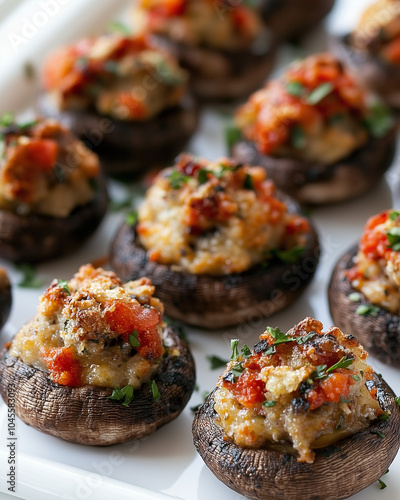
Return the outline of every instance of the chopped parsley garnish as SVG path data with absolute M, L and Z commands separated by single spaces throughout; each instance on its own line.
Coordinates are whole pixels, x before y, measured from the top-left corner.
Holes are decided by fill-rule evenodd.
M 121 22 L 117 21 L 112 21 L 108 26 L 108 30 L 112 32 L 117 33 L 128 35 L 130 35 L 131 31 L 128 26 L 127 26 Z
M 378 430 L 375 430 L 371 431 L 371 433 L 377 435 L 380 439 L 384 439 L 386 437 L 385 434 L 384 434 Z
M 64 290 L 67 294 L 67 295 L 71 295 L 70 288 L 69 290 L 68 282 L 64 280 L 59 279 L 57 282 L 57 285 Z
M 251 351 L 247 345 L 245 344 L 244 344 L 241 350 L 241 354 L 242 358 L 246 359 L 250 357 L 251 355 Z
M 389 213 L 389 219 L 392 221 L 394 221 L 399 217 L 400 213 L 400 212 L 396 211 L 395 212 L 394 210 Z
M 295 81 L 290 81 L 286 83 L 286 90 L 290 95 L 294 96 L 299 97 L 303 95 L 305 91 L 304 85 L 299 82 Z
M 334 89 L 334 85 L 329 82 L 327 82 L 320 85 L 315 89 L 311 92 L 307 99 L 308 104 L 315 105 L 317 104 L 331 93 Z
M 395 400 L 398 406 L 400 406 L 400 396 L 399 396 L 395 398 Z
M 254 190 L 254 184 L 253 177 L 248 173 L 246 173 L 243 185 L 244 188 L 250 190 Z
M 43 280 L 36 276 L 36 268 L 32 264 L 26 263 L 20 263 L 15 266 L 23 275 L 22 279 L 18 284 L 19 287 L 28 288 L 39 288 L 43 286 Z
M 296 261 L 303 255 L 305 251 L 305 247 L 301 246 L 298 246 L 291 249 L 285 250 L 280 250 L 274 249 L 270 251 L 270 254 L 280 260 L 281 262 L 286 263 L 292 263 Z
M 32 127 L 39 123 L 37 120 L 32 120 L 18 125 L 20 129 L 24 129 Z
M 225 131 L 225 140 L 229 151 L 230 151 L 234 144 L 242 139 L 242 133 L 240 129 L 236 127 L 232 126 L 231 127 L 227 127 Z
M 380 419 L 378 420 L 386 421 L 390 419 L 390 415 L 386 413 L 384 413 L 378 417 Z
M 292 128 L 291 133 L 291 142 L 294 148 L 297 149 L 303 149 L 306 145 L 306 136 L 301 126 L 300 125 L 296 125 Z
M 326 364 L 317 366 L 312 376 L 313 379 L 318 379 L 323 380 L 327 378 L 330 373 L 337 369 L 342 368 L 347 368 L 353 363 L 353 359 L 344 356 L 336 363 L 328 368 Z M 342 402 L 348 402 L 347 400 Z
M 152 393 L 153 401 L 157 401 L 160 400 L 161 396 L 157 385 L 155 381 L 153 379 L 150 384 L 151 391 Z
M 386 235 L 389 242 L 389 246 L 392 250 L 396 251 L 400 251 L 400 227 L 394 227 L 387 230 Z
M 238 360 L 239 354 L 238 347 L 239 339 L 231 339 L 231 351 L 232 351 L 230 360 Z
M 297 336 L 294 340 L 298 343 L 296 344 L 301 345 L 305 344 L 305 343 L 316 335 L 317 335 L 316 332 L 310 332 L 304 336 L 298 337 Z
M 354 292 L 350 294 L 349 293 L 348 297 L 351 302 L 360 302 L 361 300 L 361 296 L 358 292 Z
M 362 378 L 358 375 L 352 375 L 352 378 L 356 381 L 360 381 L 361 379 Z
M 379 138 L 383 136 L 393 127 L 394 123 L 394 119 L 388 107 L 381 102 L 375 102 L 370 106 L 368 114 L 365 120 L 366 125 L 369 130 L 373 136 Z
M 135 348 L 137 348 L 141 345 L 138 339 L 138 333 L 135 329 L 133 332 L 133 333 L 128 336 L 128 340 L 130 345 Z
M 358 306 L 355 312 L 359 315 L 364 316 L 369 316 L 376 317 L 381 309 L 378 306 L 365 304 L 360 304 L 362 305 Z
M 381 490 L 386 488 L 387 486 L 383 480 L 382 479 L 378 479 L 378 484 L 379 482 L 380 488 Z
M 244 370 L 242 363 L 238 363 L 238 364 L 232 367 L 230 371 L 233 374 L 235 382 Z
M 211 356 L 207 356 L 207 360 L 209 361 L 211 370 L 219 369 L 220 368 L 225 367 L 228 362 L 228 361 L 225 360 L 219 357 L 214 355 L 209 355 Z
M 202 169 L 200 169 L 198 170 L 197 179 L 199 183 L 199 184 L 203 184 L 208 181 L 208 174 L 213 174 L 213 172 L 209 170 L 200 168 Z
M 176 170 L 173 170 L 169 176 L 168 175 L 170 186 L 174 189 L 179 189 L 186 183 L 191 179 L 191 177 L 183 174 Z
M 6 112 L 8 113 L 3 113 L 0 117 L 0 125 L 4 127 L 6 127 L 10 125 L 14 122 L 14 116 L 12 113 Z
M 274 407 L 277 403 L 277 401 L 273 401 L 271 400 L 269 401 L 264 401 L 262 404 L 262 406 L 267 407 Z
M 128 213 L 127 213 L 125 217 L 125 222 L 128 226 L 132 227 L 136 225 L 138 221 L 138 212 L 136 211 L 132 211 Z
M 275 342 L 268 347 L 264 352 L 264 355 L 275 354 L 276 350 L 276 345 L 289 342 L 295 342 L 299 345 L 305 344 L 309 340 L 317 334 L 314 332 L 310 332 L 304 336 L 293 337 L 289 336 L 282 332 L 279 328 L 275 328 L 267 327 L 267 332 L 274 338 Z
M 134 390 L 132 385 L 128 385 L 122 388 L 114 387 L 113 391 L 111 396 L 108 397 L 108 399 L 114 400 L 122 402 L 123 406 L 128 407 L 129 403 L 133 400 L 133 394 Z

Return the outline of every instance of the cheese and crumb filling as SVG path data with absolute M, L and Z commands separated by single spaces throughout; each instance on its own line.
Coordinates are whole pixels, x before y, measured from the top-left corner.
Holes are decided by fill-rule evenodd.
M 45 64 L 43 77 L 45 86 L 59 109 L 94 109 L 100 114 L 109 116 L 115 119 L 130 121 L 150 120 L 164 111 L 178 104 L 186 90 L 187 75 L 171 55 L 153 45 L 144 37 L 131 37 L 112 33 L 94 38 L 83 39 L 73 45 L 62 47 L 49 56 Z
M 373 370 L 366 362 L 368 354 L 353 336 L 344 334 L 335 326 L 324 332 L 322 323 L 312 318 L 307 318 L 286 333 L 269 327 L 252 350 L 245 346 L 238 352 L 237 341 L 233 341 L 232 358 L 218 382 L 219 389 L 214 393 L 216 420 L 228 437 L 241 447 L 256 448 L 268 447 L 287 451 L 291 449 L 298 453 L 298 461 L 312 463 L 315 457 L 314 449 L 328 446 L 337 441 L 367 428 L 371 422 L 384 413 L 376 398 L 377 391 L 372 382 Z
M 262 154 L 311 162 L 317 162 L 329 165 L 348 156 L 355 151 L 365 145 L 369 137 L 368 122 L 370 112 L 367 94 L 356 82 L 353 77 L 333 55 L 325 53 L 311 56 L 291 64 L 280 78 L 269 82 L 261 89 L 251 95 L 248 101 L 237 110 L 235 121 L 245 139 L 253 141 Z
M 267 179 L 264 168 L 237 164 L 228 159 L 211 162 L 188 155 L 181 155 L 175 167 L 161 172 L 155 180 L 139 210 L 137 232 L 141 242 L 148 252 L 150 260 L 183 269 L 195 274 L 221 275 L 242 272 L 257 264 L 266 263 L 274 256 L 280 256 L 288 261 L 296 261 L 304 251 L 310 229 L 307 220 L 297 214 L 289 213 L 286 205 L 275 196 L 273 183 Z
M 157 298 L 153 297 L 154 289 L 149 279 L 143 278 L 123 284 L 114 273 L 88 264 L 81 267 L 70 281 L 55 280 L 40 298 L 40 303 L 36 314 L 14 337 L 9 353 L 30 366 L 48 371 L 53 382 L 72 387 L 91 385 L 103 387 L 117 387 L 132 386 L 133 390 L 137 389 L 157 371 L 161 359 L 165 351 L 162 340 L 163 321 L 162 323 L 163 305 Z
M 75 208 L 90 203 L 96 195 L 95 182 L 100 173 L 100 165 L 97 155 L 92 152 L 68 130 L 55 120 L 42 119 L 30 123 L 19 125 L 12 122 L 7 126 L 0 128 L 0 147 L 2 151 L 0 158 L 0 209 L 13 211 L 20 215 L 25 215 L 31 213 L 63 218 L 68 217 Z
M 359 250 L 354 260 L 354 266 L 345 273 L 354 289 L 360 292 L 372 303 L 396 315 L 400 315 L 400 212 L 393 210 L 386 210 L 372 217 L 367 222 L 359 246 Z
M 360 50 L 366 50 L 393 64 L 400 64 L 400 0 L 378 0 L 371 5 L 365 10 L 351 36 L 351 41 L 354 48 Z
M 215 49 L 232 51 L 248 49 L 258 41 L 265 38 L 265 30 L 259 13 L 255 7 L 246 3 L 229 0 L 221 0 L 217 2 L 213 0 L 167 0 L 140 0 L 133 11 L 134 27 L 143 31 L 162 35 L 185 45 L 199 47 L 203 46 Z

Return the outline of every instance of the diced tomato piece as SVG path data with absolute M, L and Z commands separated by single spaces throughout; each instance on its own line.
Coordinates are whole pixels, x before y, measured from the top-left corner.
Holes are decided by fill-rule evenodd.
M 57 384 L 71 387 L 75 387 L 79 386 L 81 382 L 80 371 L 80 366 L 78 361 L 73 354 L 70 347 L 62 347 L 58 348 L 41 349 L 41 355 L 50 373 L 51 380 Z
M 59 149 L 58 143 L 50 139 L 38 139 L 32 138 L 28 143 L 23 145 L 24 150 L 24 154 L 26 158 L 29 163 L 39 167 L 45 171 L 50 171 L 55 165 L 57 160 Z
M 127 302 L 123 300 L 114 300 L 106 303 L 105 317 L 112 330 L 114 331 L 127 342 L 129 335 L 136 330 L 138 333 L 138 338 L 140 346 L 137 350 L 140 355 L 152 360 L 159 358 L 165 351 L 158 333 L 157 327 L 160 321 L 160 314 L 156 309 L 145 307 L 135 301 Z
M 387 45 L 383 50 L 383 56 L 384 58 L 392 63 L 397 64 L 400 62 L 400 37 L 399 37 Z
M 123 92 L 118 95 L 118 99 L 119 103 L 127 109 L 130 118 L 134 119 L 138 119 L 142 118 L 146 115 L 147 111 L 146 107 L 142 101 L 130 93 L 128 92 Z
M 317 387 L 307 392 L 307 401 L 309 404 L 309 408 L 310 410 L 314 410 L 316 409 L 326 402 L 326 398 L 325 398 L 324 394 L 319 386 L 317 386 Z
M 235 383 L 228 382 L 224 382 L 223 385 L 228 388 L 242 405 L 251 409 L 256 403 L 262 403 L 265 399 L 264 393 L 265 389 L 265 385 L 263 381 L 259 379 L 257 373 L 253 372 L 252 370 L 246 369 L 241 375 Z
M 341 398 L 345 398 L 349 395 L 351 382 L 350 381 L 350 376 L 339 372 L 335 372 L 326 379 L 321 382 L 321 388 L 325 396 L 327 402 L 339 402 Z

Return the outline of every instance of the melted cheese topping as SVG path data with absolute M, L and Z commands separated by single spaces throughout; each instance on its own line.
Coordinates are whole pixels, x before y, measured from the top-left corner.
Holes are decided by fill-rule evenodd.
M 261 153 L 278 157 L 291 158 L 309 162 L 321 162 L 325 164 L 331 164 L 347 156 L 366 143 L 368 135 L 363 123 L 365 119 L 367 107 L 366 94 L 350 74 L 331 54 L 318 54 L 291 64 L 281 78 L 268 82 L 265 87 L 254 93 L 244 105 L 239 108 L 236 114 L 236 123 L 246 139 L 255 142 Z
M 154 288 L 147 278 L 122 284 L 114 273 L 94 268 L 90 265 L 84 265 L 68 283 L 55 280 L 40 298 L 40 304 L 34 318 L 21 328 L 13 340 L 10 350 L 10 354 L 19 358 L 28 365 L 49 371 L 51 379 L 59 384 L 72 386 L 91 385 L 110 387 L 132 385 L 135 390 L 156 371 L 164 349 L 162 342 L 162 320 L 163 306 L 159 300 L 153 297 Z M 131 334 L 136 337 L 135 348 L 131 344 Z
M 277 329 L 269 329 L 260 336 L 260 341 L 249 355 L 245 353 L 230 362 L 218 382 L 219 387 L 214 396 L 217 422 L 224 430 L 227 436 L 240 446 L 254 448 L 290 445 L 298 454 L 298 461 L 312 463 L 315 455 L 312 449 L 329 445 L 337 440 L 368 427 L 370 422 L 383 413 L 376 399 L 376 389 L 366 386 L 372 377 L 373 370 L 365 361 L 368 355 L 354 337 L 345 335 L 335 326 L 323 333 L 321 323 L 311 318 L 307 318 L 285 334 Z
M 238 165 L 226 159 L 215 162 L 208 162 L 183 154 L 175 168 L 163 171 L 148 191 L 139 212 L 139 223 L 137 229 L 141 242 L 148 251 L 151 260 L 165 264 L 178 266 L 192 273 L 220 275 L 244 271 L 268 258 L 273 250 L 294 248 L 304 246 L 306 236 L 310 230 L 307 221 L 300 216 L 288 213 L 286 205 L 274 197 L 274 185 L 267 179 L 263 168 Z
M 400 246 L 396 247 L 395 241 L 397 231 L 400 235 L 400 218 L 397 211 L 387 210 L 369 219 L 365 227 L 360 243 L 359 250 L 355 259 L 355 266 L 346 274 L 354 288 L 362 293 L 370 302 L 390 311 L 394 314 L 400 314 Z
M 94 38 L 81 40 L 74 45 L 63 47 L 54 52 L 47 60 L 44 70 L 44 83 L 59 109 L 70 109 L 95 108 L 100 114 L 107 115 L 120 120 L 148 120 L 158 115 L 164 110 L 177 105 L 186 89 L 186 74 L 178 65 L 174 58 L 160 49 L 151 45 L 143 38 L 132 38 L 115 34 L 109 34 Z
M 221 0 L 217 3 L 213 0 L 176 0 L 165 2 L 165 0 L 141 0 L 133 11 L 134 27 L 141 30 L 164 35 L 178 42 L 191 46 L 204 46 L 218 49 L 233 50 L 247 49 L 258 40 L 264 37 L 264 28 L 259 14 L 255 8 L 244 4 L 244 2 L 230 2 Z
M 93 153 L 80 141 L 75 138 L 69 131 L 54 120 L 40 120 L 30 127 L 20 128 L 13 126 L 4 132 L 4 153 L 0 161 L 0 208 L 13 211 L 22 215 L 29 213 L 34 213 L 56 217 L 67 217 L 76 207 L 88 204 L 96 195 L 91 183 L 100 174 L 99 158 Z

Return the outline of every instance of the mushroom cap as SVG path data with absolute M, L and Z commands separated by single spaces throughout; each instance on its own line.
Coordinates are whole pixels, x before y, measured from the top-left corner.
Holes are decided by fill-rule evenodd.
M 111 400 L 112 389 L 93 386 L 85 386 L 72 388 L 56 384 L 51 381 L 47 372 L 27 365 L 9 354 L 8 348 L 3 349 L 0 358 L 0 394 L 8 405 L 9 388 L 13 386 L 15 401 L 15 413 L 25 423 L 45 433 L 73 442 L 91 445 L 110 445 L 144 437 L 177 417 L 185 407 L 194 389 L 195 383 L 195 368 L 192 356 L 188 347 L 173 327 L 167 326 L 163 333 L 163 341 L 168 348 L 180 350 L 180 356 L 169 354 L 164 357 L 154 378 L 162 398 L 154 401 L 149 384 L 145 383 L 134 393 L 134 398 L 127 408 L 119 401 Z
M 259 152 L 255 143 L 247 140 L 241 140 L 233 145 L 232 154 L 235 159 L 240 162 L 263 166 L 266 170 L 269 177 L 275 182 L 276 186 L 300 203 L 320 205 L 345 201 L 361 195 L 374 187 L 392 163 L 396 149 L 396 128 L 394 127 L 381 138 L 370 137 L 366 144 L 349 156 L 336 163 L 329 165 L 312 163 L 288 158 L 277 158 L 265 155 Z
M 288 306 L 299 297 L 314 275 L 319 259 L 320 250 L 316 232 L 312 227 L 308 235 L 304 253 L 295 263 L 276 262 L 268 266 L 261 264 L 254 266 L 245 272 L 219 276 L 193 274 L 175 267 L 157 263 L 149 260 L 147 251 L 141 244 L 135 227 L 123 223 L 111 245 L 110 263 L 118 275 L 125 281 L 136 279 L 142 275 L 148 276 L 156 287 L 158 296 L 164 304 L 167 315 L 193 325 L 205 328 L 214 329 L 232 326 L 259 316 L 268 317 Z M 298 205 L 286 197 L 282 197 L 287 203 L 290 212 L 299 212 Z
M 196 413 L 192 426 L 194 445 L 208 468 L 228 487 L 252 500 L 292 500 L 297 497 L 306 500 L 342 500 L 360 491 L 379 479 L 386 472 L 396 455 L 400 445 L 400 409 L 395 400 L 395 396 L 385 381 L 374 375 L 378 400 L 383 410 L 389 410 L 391 414 L 388 420 L 376 420 L 366 429 L 339 441 L 328 447 L 317 450 L 314 463 L 299 463 L 288 449 L 250 449 L 242 448 L 226 438 L 223 429 L 215 423 L 216 413 L 214 409 L 214 390 Z
M 59 110 L 47 94 L 42 94 L 38 100 L 39 109 L 44 115 L 55 118 L 71 129 L 87 146 L 98 154 L 104 171 L 110 175 L 121 175 L 132 176 L 142 174 L 150 168 L 168 165 L 183 148 L 196 129 L 198 122 L 198 108 L 192 97 L 187 94 L 183 97 L 178 105 L 164 111 L 153 119 L 145 121 L 130 121 L 116 120 L 99 114 L 93 110 Z
M 350 332 L 357 338 L 367 351 L 384 363 L 400 367 L 400 316 L 391 313 L 384 309 L 380 309 L 376 317 L 356 314 L 356 310 L 361 304 L 372 305 L 360 292 L 360 302 L 351 301 L 348 296 L 356 291 L 345 276 L 344 272 L 354 266 L 353 259 L 358 251 L 358 246 L 354 246 L 340 258 L 333 271 L 328 291 L 330 312 L 334 322 L 341 330 Z
M 0 330 L 4 326 L 9 316 L 11 310 L 12 300 L 12 295 L 11 286 L 7 272 L 4 267 L 0 266 Z
M 332 49 L 338 57 L 344 64 L 350 68 L 355 76 L 360 82 L 364 86 L 378 95 L 391 107 L 396 109 L 400 109 L 400 67 L 381 58 L 367 50 L 360 50 L 351 45 L 351 34 L 332 38 Z
M 170 52 L 178 59 L 180 63 L 190 74 L 190 87 L 196 97 L 202 101 L 208 102 L 215 101 L 231 101 L 246 97 L 261 86 L 273 68 L 276 57 L 277 44 L 272 38 L 268 39 L 263 50 L 249 50 L 233 51 L 185 45 L 162 35 L 154 35 L 154 39 L 161 47 Z
M 94 197 L 88 204 L 75 208 L 70 215 L 64 218 L 35 214 L 20 215 L 7 210 L 0 210 L 0 257 L 13 261 L 40 262 L 59 257 L 73 252 L 91 236 L 100 224 L 106 212 L 109 200 L 104 176 L 100 175 L 94 180 L 97 184 Z
M 303 36 L 320 24 L 324 17 L 330 12 L 334 5 L 335 0 L 318 0 L 318 3 L 313 0 L 266 0 L 262 2 L 261 10 L 263 19 L 274 35 L 280 40 L 297 39 Z

